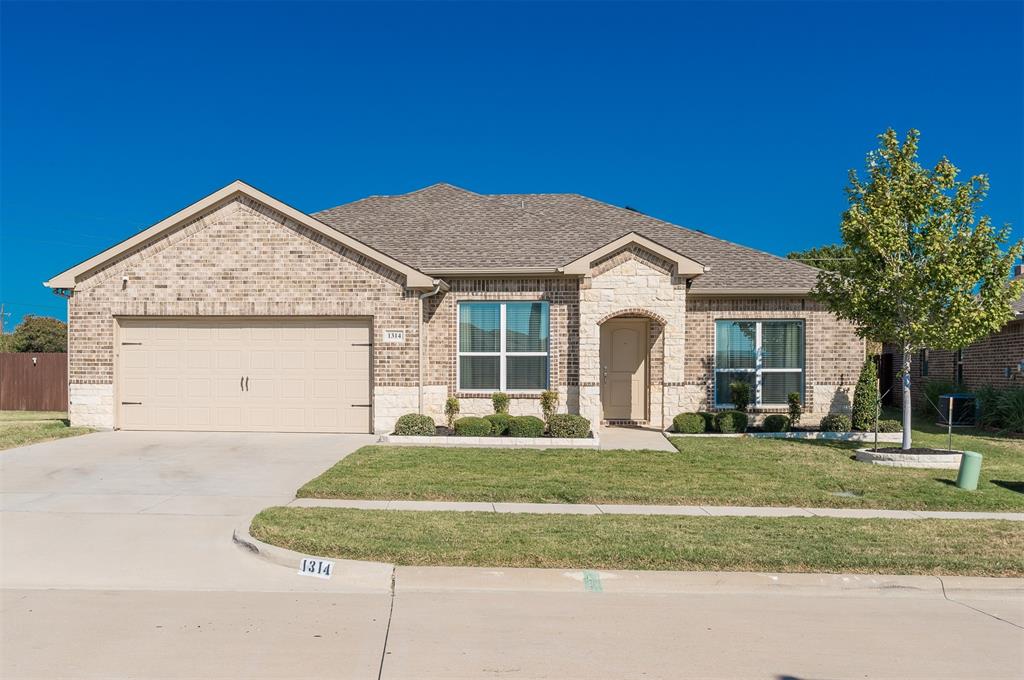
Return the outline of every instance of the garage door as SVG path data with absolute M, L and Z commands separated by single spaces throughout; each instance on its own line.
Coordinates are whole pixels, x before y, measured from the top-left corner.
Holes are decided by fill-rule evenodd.
M 204 317 L 188 319 L 119 319 L 118 376 L 119 426 L 124 429 L 169 430 L 334 432 L 371 432 L 371 333 L 369 320 L 282 318 L 233 319 Z

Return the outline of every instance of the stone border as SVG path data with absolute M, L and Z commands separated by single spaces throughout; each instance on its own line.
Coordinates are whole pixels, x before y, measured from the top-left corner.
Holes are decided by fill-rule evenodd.
M 855 457 L 857 461 L 866 462 L 876 465 L 895 467 L 938 469 L 959 469 L 963 452 L 927 454 L 908 454 L 896 452 L 875 452 L 867 448 L 858 449 Z
M 665 431 L 665 437 L 702 438 L 740 438 L 745 437 L 773 439 L 814 440 L 868 442 L 873 442 L 876 435 L 872 432 L 822 432 L 816 431 L 770 432 L 752 432 L 729 434 L 715 433 L 684 434 Z M 878 441 L 889 443 L 902 442 L 902 432 L 895 433 L 878 433 Z
M 450 447 L 524 448 L 600 448 L 600 437 L 594 432 L 590 438 L 518 437 L 500 436 L 496 437 L 438 436 L 401 436 L 390 434 L 380 436 L 379 442 L 384 444 Z

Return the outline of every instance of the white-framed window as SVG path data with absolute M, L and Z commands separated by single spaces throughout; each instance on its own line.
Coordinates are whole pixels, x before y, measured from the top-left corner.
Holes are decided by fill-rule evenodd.
M 732 406 L 730 383 L 744 380 L 751 385 L 752 406 L 786 406 L 789 392 L 798 392 L 804 402 L 804 325 L 802 320 L 717 320 L 716 324 L 715 343 L 715 402 L 718 407 Z
M 457 381 L 459 392 L 490 392 L 494 391 L 525 392 L 546 390 L 549 386 L 549 304 L 543 301 L 520 302 L 460 302 L 458 308 L 457 343 Z

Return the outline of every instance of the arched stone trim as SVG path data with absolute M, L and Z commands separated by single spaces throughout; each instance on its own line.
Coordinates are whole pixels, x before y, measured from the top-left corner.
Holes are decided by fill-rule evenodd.
M 601 318 L 597 323 L 598 327 L 606 322 L 614 318 L 621 317 L 632 317 L 639 316 L 648 318 L 658 323 L 663 327 L 667 326 L 667 321 L 661 316 L 649 310 L 641 308 L 628 308 L 615 311 Z

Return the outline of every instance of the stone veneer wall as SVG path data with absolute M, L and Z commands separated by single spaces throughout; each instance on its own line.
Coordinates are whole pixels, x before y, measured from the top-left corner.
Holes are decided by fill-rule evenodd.
M 865 343 L 852 325 L 837 318 L 819 303 L 809 298 L 793 297 L 708 297 L 691 294 L 687 302 L 686 354 L 684 391 L 685 401 L 681 406 L 680 411 L 702 410 L 714 404 L 714 353 L 715 321 L 722 319 L 762 320 L 771 319 L 803 319 L 805 327 L 805 402 L 806 423 L 812 423 L 830 412 L 850 412 L 853 389 L 865 359 Z M 765 410 L 786 411 L 785 407 Z
M 398 415 L 418 408 L 418 293 L 405 290 L 402 276 L 250 199 L 241 196 L 167 234 L 142 249 L 125 254 L 80 282 L 69 302 L 69 411 L 72 422 L 99 427 L 114 427 L 113 375 L 115 360 L 114 336 L 115 316 L 350 316 L 373 317 L 374 347 L 373 357 L 375 430 L 389 430 Z M 405 344 L 381 343 L 384 330 L 405 330 Z

